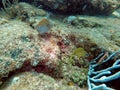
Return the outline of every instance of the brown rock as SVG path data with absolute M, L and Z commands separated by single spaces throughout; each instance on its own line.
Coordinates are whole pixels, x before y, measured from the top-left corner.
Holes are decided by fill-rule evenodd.
M 55 11 L 58 11 L 64 13 L 77 13 L 82 14 L 86 13 L 91 14 L 106 14 L 104 15 L 108 14 L 107 15 L 112 13 L 118 6 L 118 2 L 120 1 L 114 0 L 68 0 L 70 1 L 66 0 L 36 0 L 36 1 L 41 3 L 47 7 Z

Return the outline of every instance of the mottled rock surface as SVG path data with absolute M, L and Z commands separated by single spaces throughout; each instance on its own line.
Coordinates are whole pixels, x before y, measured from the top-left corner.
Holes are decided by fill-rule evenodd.
M 106 15 L 111 14 L 118 6 L 118 2 L 120 1 L 114 0 L 36 0 L 36 1 L 41 3 L 47 7 L 55 11 L 57 11 L 63 13 L 71 13 L 69 14 L 77 13 L 82 14 L 86 13 L 91 14 L 102 14 Z
M 26 73 L 22 73 L 18 75 L 13 76 L 15 77 L 10 78 L 9 82 L 8 80 L 9 83 L 6 82 L 3 86 L 4 87 L 0 88 L 2 90 L 83 90 L 78 88 L 80 87 L 75 86 L 71 86 L 67 85 L 67 82 L 62 80 L 56 80 L 53 78 L 49 76 L 43 74 L 39 74 L 34 72 L 24 72 Z M 83 89 L 86 90 L 88 89 Z

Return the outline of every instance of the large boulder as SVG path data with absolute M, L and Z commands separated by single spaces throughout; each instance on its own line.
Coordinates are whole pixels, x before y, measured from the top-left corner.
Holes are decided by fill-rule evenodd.
M 116 0 L 37 0 L 35 1 L 39 2 L 44 5 L 48 8 L 53 9 L 51 10 L 57 11 L 63 13 L 73 13 L 71 14 L 75 13 L 84 14 L 84 13 L 91 14 L 101 14 L 108 15 L 112 13 L 118 6 L 118 2 L 120 1 Z

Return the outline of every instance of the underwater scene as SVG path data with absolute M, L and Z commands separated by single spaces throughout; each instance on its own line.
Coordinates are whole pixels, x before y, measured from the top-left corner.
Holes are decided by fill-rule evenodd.
M 0 90 L 120 90 L 120 0 L 0 0 Z

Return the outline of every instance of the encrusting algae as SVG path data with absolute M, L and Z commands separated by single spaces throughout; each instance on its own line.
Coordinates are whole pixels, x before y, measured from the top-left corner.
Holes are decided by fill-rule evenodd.
M 73 52 L 72 56 L 70 57 L 77 56 L 77 58 L 85 57 L 87 53 L 84 49 L 85 48 L 78 47 L 80 48 L 76 48 Z
M 87 52 L 83 49 L 85 48 L 80 47 L 78 49 L 77 47 L 74 51 L 73 49 L 73 52 L 69 59 L 68 58 L 69 62 L 72 62 L 70 63 L 75 64 L 74 58 L 78 58 L 76 59 L 81 60 L 80 58 L 85 58 L 87 54 Z

